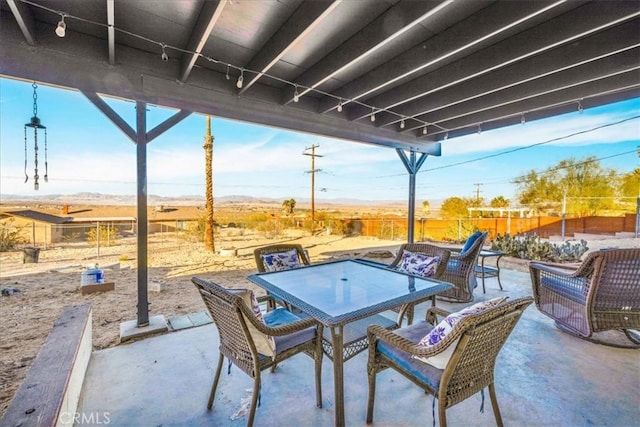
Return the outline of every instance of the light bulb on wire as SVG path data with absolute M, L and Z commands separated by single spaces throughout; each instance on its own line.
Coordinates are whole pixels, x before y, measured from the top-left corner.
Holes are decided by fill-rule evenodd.
M 342 112 L 343 110 L 342 100 L 341 98 L 338 104 L 337 109 L 338 112 Z
M 372 112 L 370 118 L 371 122 L 375 122 L 376 119 L 375 114 L 374 108 L 372 106 Z
M 298 87 L 296 84 L 295 87 L 293 98 L 293 102 L 297 103 L 298 101 L 299 103 L 299 96 Z
M 244 69 L 241 69 L 241 73 L 236 83 L 236 87 L 239 89 L 241 89 L 243 86 L 243 82 L 244 78 L 243 73 L 244 75 Z
M 64 21 L 65 16 L 66 15 L 62 14 L 61 19 L 58 23 L 55 32 L 57 36 L 62 38 L 65 37 L 66 33 L 66 24 Z

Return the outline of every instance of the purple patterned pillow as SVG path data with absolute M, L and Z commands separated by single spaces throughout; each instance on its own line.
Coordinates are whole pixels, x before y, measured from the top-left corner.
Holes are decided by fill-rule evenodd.
M 270 272 L 275 271 L 279 271 L 286 270 L 297 267 L 301 266 L 297 251 L 294 249 L 284 252 L 264 255 L 262 256 L 265 266 L 266 270 Z
M 419 346 L 432 347 L 444 340 L 453 330 L 456 325 L 465 317 L 469 315 L 481 313 L 500 304 L 505 301 L 508 297 L 499 297 L 489 300 L 480 302 L 456 312 L 450 314 L 434 327 L 426 336 L 422 338 L 418 344 Z M 434 366 L 439 369 L 444 369 L 457 345 L 457 339 L 447 347 L 447 348 L 437 355 L 430 357 L 424 357 L 414 356 L 415 359 L 421 360 Z
M 426 278 L 433 277 L 435 274 L 441 258 L 438 256 L 431 256 L 421 253 L 416 253 L 404 250 L 397 270 L 402 272 Z

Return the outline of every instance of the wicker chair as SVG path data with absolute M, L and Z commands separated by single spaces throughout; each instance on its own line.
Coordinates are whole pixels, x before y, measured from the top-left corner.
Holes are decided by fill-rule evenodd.
M 278 254 L 295 250 L 297 254 L 300 265 L 310 265 L 311 263 L 308 255 L 301 245 L 290 243 L 282 243 L 256 248 L 254 251 L 254 256 L 258 272 L 263 273 L 269 271 L 264 259 L 265 256 L 269 255 Z M 270 302 L 271 304 L 274 300 L 275 303 L 284 307 L 292 311 L 298 311 L 278 298 L 274 298 Z M 269 310 L 276 307 L 269 305 Z
M 424 243 L 406 243 L 401 245 L 394 260 L 388 265 L 388 268 L 395 269 L 398 267 L 402 259 L 403 252 L 404 250 L 417 253 L 421 253 L 430 256 L 436 256 L 440 258 L 436 271 L 432 278 L 440 280 L 446 268 L 451 252 L 446 248 Z M 397 324 L 402 324 L 402 317 L 406 315 L 408 325 L 412 324 L 414 316 L 414 306 L 425 301 L 418 301 L 409 305 L 405 305 L 395 310 L 401 314 Z
M 477 232 L 469 238 L 460 252 L 452 251 L 446 268 L 439 280 L 452 283 L 454 287 L 438 295 L 438 297 L 443 300 L 451 302 L 470 302 L 474 300 L 473 292 L 477 284 L 475 271 L 479 254 L 483 246 L 488 235 L 488 232 Z
M 430 394 L 434 395 L 434 416 L 435 414 L 435 399 L 438 398 L 438 416 L 441 426 L 446 427 L 446 409 L 457 404 L 488 387 L 496 423 L 501 426 L 502 422 L 495 391 L 494 380 L 494 370 L 497 355 L 526 308 L 533 302 L 533 298 L 525 297 L 501 304 L 480 314 L 470 315 L 461 320 L 446 338 L 430 349 L 416 345 L 438 323 L 437 316 L 445 316 L 450 313 L 436 307 L 430 307 L 427 312 L 427 322 L 422 322 L 393 331 L 389 331 L 372 324 L 368 329 L 369 351 L 368 367 L 369 389 L 366 423 L 370 424 L 373 419 L 376 379 L 377 373 L 387 368 L 391 368 L 407 378 Z M 411 356 L 432 357 L 445 351 L 457 342 L 457 346 L 443 369 L 439 369 Z
M 622 330 L 635 345 L 640 344 L 637 333 L 630 331 L 640 329 L 640 247 L 631 249 L 610 249 L 590 252 L 578 268 L 570 269 L 543 263 L 530 263 L 530 270 L 536 307 L 544 314 L 555 320 L 557 326 L 562 330 L 576 336 L 606 344 L 613 344 L 593 339 L 593 333 L 612 330 Z
M 220 338 L 219 357 L 215 376 L 209 398 L 207 408 L 211 410 L 225 357 L 254 380 L 252 399 L 247 426 L 252 426 L 253 424 L 261 386 L 261 372 L 268 368 L 274 368 L 276 364 L 299 353 L 304 353 L 315 359 L 316 403 L 318 407 L 322 407 L 321 387 L 322 341 L 322 327 L 311 318 L 301 319 L 282 307 L 264 314 L 264 324 L 247 305 L 238 291 L 225 288 L 217 284 L 194 276 L 191 280 L 197 288 L 219 332 Z M 258 352 L 252 328 L 260 333 L 273 337 L 275 342 L 274 356 L 266 356 Z

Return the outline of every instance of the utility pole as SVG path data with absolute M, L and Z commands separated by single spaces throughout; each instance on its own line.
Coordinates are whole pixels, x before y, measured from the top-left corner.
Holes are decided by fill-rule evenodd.
M 311 170 L 306 172 L 311 174 L 311 216 L 312 222 L 315 221 L 315 172 L 320 172 L 322 169 L 315 169 L 315 157 L 324 157 L 315 153 L 315 149 L 319 147 L 319 145 L 312 145 L 311 147 L 307 147 L 302 154 L 311 157 Z M 311 149 L 310 153 L 306 152 Z
M 476 202 L 479 203 L 480 199 L 480 185 L 481 187 L 482 183 L 474 183 L 473 185 L 477 186 L 476 187 Z

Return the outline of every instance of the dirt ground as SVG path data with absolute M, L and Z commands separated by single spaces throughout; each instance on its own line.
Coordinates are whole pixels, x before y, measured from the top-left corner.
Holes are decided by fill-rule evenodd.
M 136 319 L 137 285 L 136 239 L 120 239 L 115 246 L 97 249 L 86 244 L 68 245 L 40 250 L 38 263 L 23 263 L 23 251 L 0 252 L 0 289 L 17 289 L 17 293 L 0 297 L 0 418 L 5 411 L 51 329 L 54 322 L 65 306 L 90 302 L 93 313 L 93 345 L 95 350 L 118 345 L 120 323 Z M 193 243 L 167 235 L 149 237 L 148 270 L 150 316 L 162 314 L 165 318 L 204 311 L 205 307 L 190 280 L 192 276 L 201 276 L 232 287 L 251 287 L 260 295 L 264 292 L 246 279 L 247 275 L 257 272 L 252 250 L 257 247 L 280 242 L 296 242 L 308 249 L 312 262 L 358 257 L 390 262 L 395 251 L 402 242 L 380 240 L 371 238 L 324 235 L 311 236 L 304 232 L 290 232 L 275 239 L 269 239 L 240 229 L 228 229 L 221 232 L 216 241 L 216 250 L 234 248 L 238 254 L 224 256 L 218 253 L 205 252 L 202 243 Z M 115 282 L 115 291 L 81 295 L 80 288 L 81 271 L 96 263 L 104 270 L 106 282 Z M 612 246 L 631 247 L 639 243 L 634 239 L 590 242 L 590 250 Z M 527 263 L 504 257 L 501 267 L 527 271 Z M 154 284 L 162 285 L 163 291 L 153 291 Z
M 94 350 L 119 345 L 120 323 L 137 318 L 136 304 L 137 300 L 136 239 L 121 240 L 114 246 L 97 249 L 84 244 L 40 250 L 38 263 L 23 263 L 23 251 L 0 252 L 0 289 L 18 289 L 14 294 L 0 298 L 0 414 L 1 418 L 50 331 L 54 322 L 65 306 L 91 302 L 93 314 L 93 342 Z M 330 235 L 310 236 L 302 232 L 288 234 L 275 239 L 268 239 L 239 230 L 229 230 L 217 238 L 216 249 L 236 248 L 237 256 L 226 256 L 204 251 L 203 245 L 167 236 L 149 238 L 148 271 L 150 316 L 162 314 L 165 318 L 204 311 L 205 307 L 190 279 L 196 275 L 230 286 L 251 287 L 259 294 L 265 293 L 246 279 L 247 275 L 257 272 L 253 255 L 253 248 L 279 242 L 289 241 L 299 243 L 309 250 L 312 262 L 348 257 L 377 257 L 383 262 L 392 260 L 392 253 L 385 249 L 396 249 L 400 242 L 357 237 L 351 238 Z M 105 282 L 115 282 L 115 291 L 81 295 L 80 288 L 81 271 L 96 263 L 104 270 Z M 161 292 L 152 291 L 154 282 L 163 286 Z

